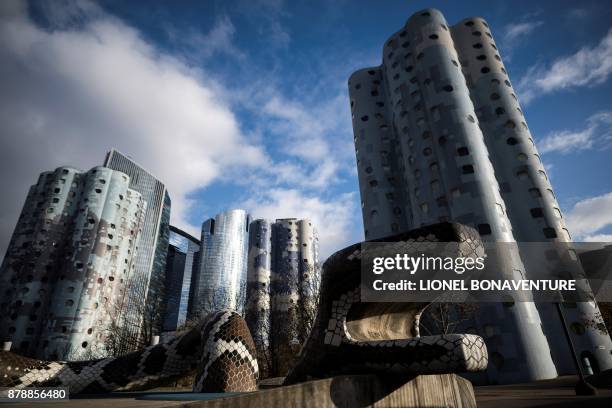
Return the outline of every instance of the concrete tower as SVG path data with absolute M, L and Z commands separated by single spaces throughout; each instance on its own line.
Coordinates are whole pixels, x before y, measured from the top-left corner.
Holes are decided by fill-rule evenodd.
M 226 308 L 232 309 L 242 313 L 245 304 L 247 264 L 249 216 L 246 211 L 238 209 L 219 213 L 213 218 L 206 220 L 202 225 L 200 260 L 198 273 L 194 278 L 194 288 L 191 314 L 195 317 L 206 314 L 219 309 Z
M 428 9 L 412 15 L 403 29 L 394 34 L 384 45 L 382 66 L 358 70 L 348 79 L 366 239 L 379 238 L 419 226 L 451 220 L 475 226 L 485 241 L 515 243 L 512 226 L 488 150 L 462 66 L 463 57 L 460 53 L 459 38 L 454 38 L 442 14 L 438 10 Z M 488 365 L 487 380 L 493 382 L 512 382 L 551 378 L 557 375 L 538 312 L 533 303 L 517 303 L 510 308 L 497 304 L 483 306 L 478 323 L 488 346 L 493 364 Z M 517 247 L 508 254 L 510 260 L 501 274 L 507 278 L 522 276 L 525 270 Z M 493 43 L 488 29 L 469 34 L 468 47 L 486 38 L 488 43 Z
M 285 375 L 299 349 L 309 332 L 315 316 L 318 291 L 320 280 L 320 271 L 318 255 L 318 238 L 316 230 L 309 219 L 288 218 L 278 219 L 274 222 L 260 219 L 252 222 L 250 231 L 248 281 L 246 320 L 253 335 L 262 361 L 269 365 L 266 369 L 266 375 Z
M 0 292 L 2 296 L 0 307 L 0 335 L 4 341 L 12 341 L 15 352 L 36 357 L 50 359 L 73 359 L 107 355 L 106 340 L 110 325 L 124 319 L 117 311 L 126 300 L 126 289 L 134 268 L 146 205 L 140 194 L 129 188 L 129 176 L 100 166 L 83 173 L 69 167 L 60 167 L 54 171 L 42 173 L 37 183 L 31 187 L 2 265 L 0 273 Z
M 127 307 L 129 311 L 128 316 L 132 334 L 124 346 L 124 351 L 128 351 L 138 347 L 140 341 L 144 340 L 145 344 L 149 344 L 150 339 L 142 338 L 143 333 L 150 336 L 161 331 L 165 276 L 165 265 L 168 246 L 169 225 L 171 205 L 170 198 L 164 184 L 129 157 L 113 149 L 107 154 L 104 166 L 127 174 L 130 178 L 130 188 L 139 192 L 147 204 L 139 253 L 136 263 L 136 271 L 131 278 L 130 289 L 131 293 Z
M 570 242 L 571 238 L 551 185 L 502 60 L 491 35 L 489 25 L 481 18 L 470 18 L 457 23 L 451 30 L 476 113 L 501 191 L 516 240 L 520 242 Z M 594 328 L 572 330 L 572 340 L 582 361 L 586 358 L 595 370 L 612 368 L 612 345 L 609 335 Z M 564 335 L 556 306 L 549 303 L 537 304 L 557 369 L 561 375 L 575 371 L 569 347 L 565 341 L 559 341 Z M 571 328 L 583 326 L 581 320 L 594 318 L 599 312 L 595 302 L 573 304 L 564 304 L 564 316 Z M 581 274 L 581 267 L 578 261 L 576 266 Z M 525 264 L 529 275 L 530 264 Z
M 258 219 L 251 222 L 249 230 L 247 281 L 247 290 L 245 312 L 245 318 L 256 345 L 260 367 L 264 377 L 269 375 L 270 369 L 269 337 L 271 329 L 270 320 L 270 296 L 272 249 L 272 223 L 264 219 Z

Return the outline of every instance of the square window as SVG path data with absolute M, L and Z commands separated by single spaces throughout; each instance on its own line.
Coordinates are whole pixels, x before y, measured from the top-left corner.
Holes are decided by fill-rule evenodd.
M 479 233 L 482 235 L 490 235 L 492 231 L 490 225 L 488 224 L 478 224 L 477 228 L 478 228 Z
M 530 195 L 535 198 L 537 198 L 541 197 L 541 194 L 539 189 L 537 188 L 530 188 L 529 191 Z
M 544 217 L 543 210 L 544 209 L 537 207 L 539 208 L 534 208 L 530 209 L 531 216 L 534 218 L 540 218 Z
M 474 167 L 471 165 L 465 165 L 463 166 L 462 167 L 462 174 L 473 174 L 474 172 Z
M 457 149 L 457 154 L 460 156 L 466 156 L 471 153 L 470 152 L 467 147 L 464 146 Z
M 551 238 L 549 239 L 557 238 L 557 235 L 555 229 L 550 227 L 548 227 L 543 229 L 543 232 L 546 238 Z

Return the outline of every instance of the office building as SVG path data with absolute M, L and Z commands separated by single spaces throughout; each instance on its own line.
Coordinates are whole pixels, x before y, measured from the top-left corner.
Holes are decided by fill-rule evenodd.
M 488 25 L 482 18 L 469 18 L 449 28 L 440 11 L 427 9 L 412 16 L 403 28 L 389 38 L 383 48 L 382 65 L 357 71 L 349 78 L 349 91 L 366 239 L 380 238 L 424 225 L 451 220 L 476 227 L 485 241 L 498 242 L 569 240 L 569 235 L 550 184 Z M 516 382 L 556 377 L 557 373 L 571 371 L 571 358 L 554 305 L 524 302 L 507 308 L 499 304 L 483 306 L 479 319 L 479 330 L 487 342 L 491 359 L 486 380 L 490 382 Z M 610 337 L 589 330 L 572 338 L 582 354 L 591 357 L 600 368 L 610 368 Z M 517 248 L 505 277 L 529 275 L 529 265 L 524 265 Z M 596 307 L 579 303 L 574 311 L 565 309 L 567 318 L 575 321 L 580 313 L 594 314 Z
M 130 283 L 130 289 L 131 293 L 127 307 L 129 312 L 127 324 L 131 335 L 124 345 L 125 352 L 144 345 L 148 345 L 153 335 L 158 335 L 161 330 L 162 322 L 165 275 L 165 265 L 168 246 L 169 225 L 171 202 L 165 185 L 129 157 L 113 149 L 107 154 L 104 166 L 127 174 L 130 178 L 130 188 L 140 193 L 147 204 L 139 252 L 136 262 L 136 267 Z
M 264 219 L 258 219 L 251 222 L 249 229 L 246 303 L 245 310 L 245 318 L 258 352 L 258 361 L 263 377 L 268 376 L 272 357 L 269 351 L 269 340 L 271 328 L 270 323 L 270 294 L 272 255 L 272 222 Z
M 248 231 L 250 218 L 246 211 L 238 209 L 219 213 L 213 218 L 206 220 L 202 225 L 199 267 L 193 281 L 193 297 L 190 309 L 190 315 L 196 318 L 220 309 L 232 309 L 242 314 L 245 302 L 247 262 Z
M 187 233 L 173 226 L 170 226 L 169 244 L 166 263 L 165 286 L 165 309 L 163 324 L 163 334 L 172 333 L 185 324 L 187 319 L 189 300 L 194 267 L 197 267 L 197 258 L 199 257 L 200 245 L 200 241 Z
M 140 193 L 129 188 L 130 180 L 126 174 L 103 167 L 96 167 L 84 173 L 70 167 L 60 167 L 54 171 L 44 172 L 30 189 L 0 270 L 0 335 L 3 341 L 11 342 L 13 351 L 24 355 L 45 359 L 74 359 L 104 356 L 115 351 L 108 344 L 109 335 L 115 334 L 112 329 L 123 317 L 120 312 L 127 295 L 127 285 L 134 271 L 146 205 Z
M 272 221 L 260 219 L 253 221 L 250 227 L 247 282 L 246 320 L 253 335 L 262 363 L 267 375 L 285 375 L 306 338 L 314 321 L 320 278 L 320 272 L 317 233 L 310 220 L 289 218 Z

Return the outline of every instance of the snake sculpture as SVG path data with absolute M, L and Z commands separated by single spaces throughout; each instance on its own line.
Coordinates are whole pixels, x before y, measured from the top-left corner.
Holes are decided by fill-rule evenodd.
M 319 306 L 316 321 L 294 367 L 286 377 L 285 384 L 292 384 L 314 378 L 322 378 L 340 374 L 356 374 L 376 372 L 410 375 L 483 371 L 489 362 L 483 338 L 469 334 L 454 334 L 419 337 L 419 318 L 429 303 L 367 303 L 361 301 L 361 270 L 362 248 L 360 243 L 336 252 L 324 263 Z M 222 310 L 208 315 L 200 325 L 177 338 L 124 356 L 77 362 L 45 361 L 28 358 L 6 351 L 0 352 L 0 387 L 67 387 L 71 393 L 96 393 L 145 389 L 154 387 L 197 370 L 193 392 L 244 392 L 257 390 L 258 373 L 255 346 L 244 319 L 234 311 Z M 401 245 L 403 251 L 416 250 L 416 242 L 458 242 L 459 256 L 474 256 L 481 247 L 479 235 L 474 229 L 455 223 L 441 223 L 378 240 Z
M 388 256 L 401 253 L 420 255 L 424 243 L 456 243 L 450 248 L 457 253 L 452 254 L 446 250 L 446 255 L 476 258 L 484 251 L 478 232 L 474 229 L 457 223 L 440 223 L 369 242 L 379 242 L 376 246 L 365 246 L 361 243 L 352 245 L 333 254 L 324 263 L 318 313 L 310 335 L 301 350 L 296 364 L 285 379 L 285 384 L 292 384 L 312 378 L 322 378 L 340 374 L 389 373 L 411 375 L 484 371 L 488 363 L 487 349 L 483 339 L 477 335 L 467 334 L 453 334 L 426 336 L 419 336 L 419 326 L 421 314 L 430 303 L 416 302 L 399 303 L 389 302 L 362 302 L 361 277 L 362 259 L 378 256 Z
M 238 313 L 228 310 L 221 310 L 210 314 L 197 326 L 184 334 L 165 343 L 161 343 L 127 355 L 94 360 L 69 362 L 57 361 L 49 362 L 23 357 L 17 354 L 4 351 L 0 352 L 0 386 L 20 388 L 29 387 L 68 387 L 70 394 L 83 393 L 101 393 L 113 391 L 130 391 L 152 388 L 183 376 L 197 370 L 193 388 L 193 392 L 203 392 L 250 391 L 255 390 L 258 377 L 258 368 L 253 340 L 243 319 Z

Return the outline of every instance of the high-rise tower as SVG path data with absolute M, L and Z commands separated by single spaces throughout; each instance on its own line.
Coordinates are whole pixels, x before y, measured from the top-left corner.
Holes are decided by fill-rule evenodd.
M 238 209 L 219 213 L 213 218 L 206 220 L 202 225 L 201 245 L 199 267 L 193 283 L 194 287 L 190 315 L 196 317 L 223 308 L 234 309 L 242 314 L 245 302 L 248 240 L 249 216 L 246 211 Z
M 139 192 L 147 204 L 140 245 L 140 249 L 136 262 L 136 267 L 130 283 L 130 289 L 131 293 L 127 307 L 128 311 L 128 324 L 131 328 L 132 335 L 125 345 L 125 352 L 139 346 L 139 340 L 143 340 L 147 346 L 150 339 L 143 337 L 149 337 L 161 331 L 165 276 L 165 265 L 168 245 L 169 225 L 171 201 L 167 191 L 165 185 L 129 157 L 113 149 L 107 154 L 104 166 L 127 174 L 130 178 L 130 188 Z
M 169 244 L 166 265 L 165 300 L 163 332 L 173 332 L 186 322 L 193 274 L 197 264 L 200 248 L 200 241 L 183 231 L 170 225 Z
M 459 55 L 479 124 L 485 137 L 485 143 L 491 159 L 515 238 L 519 242 L 570 242 L 571 237 L 540 156 L 497 48 L 491 36 L 488 24 L 481 18 L 471 18 L 459 22 L 451 30 Z M 583 363 L 586 357 L 596 370 L 612 368 L 612 344 L 608 334 L 594 328 L 585 328 L 581 321 L 593 319 L 600 313 L 594 302 L 564 303 L 563 312 L 572 330 L 572 340 Z M 550 303 L 538 303 L 538 308 L 556 366 L 560 374 L 572 373 L 575 369 L 567 342 L 556 340 L 563 338 L 564 334 L 556 306 Z M 530 266 L 527 262 L 525 266 L 529 275 Z
M 306 219 L 286 218 L 273 222 L 261 219 L 253 221 L 250 228 L 247 282 L 247 296 L 246 319 L 255 341 L 266 374 L 280 376 L 285 375 L 309 332 L 315 317 L 320 275 L 317 232 L 310 220 Z
M 269 349 L 271 332 L 270 317 L 271 296 L 270 290 L 272 271 L 272 222 L 264 219 L 258 219 L 251 222 L 249 229 L 247 277 L 247 286 L 245 312 L 245 318 L 256 345 L 260 370 L 264 376 L 269 376 L 272 356 Z
M 60 167 L 54 171 L 42 173 L 37 183 L 31 187 L 0 270 L 0 335 L 3 341 L 11 341 L 14 350 L 22 354 L 49 359 L 73 359 L 103 356 L 114 350 L 108 348 L 107 340 L 116 322 L 120 322 L 125 316 L 115 313 L 126 300 L 128 282 L 134 271 L 145 208 L 145 203 L 140 194 L 129 188 L 129 178 L 126 174 L 103 167 L 96 167 L 85 173 L 69 167 Z
M 423 225 L 452 220 L 476 227 L 485 241 L 498 242 L 568 240 L 569 236 L 549 182 L 487 23 L 482 18 L 470 18 L 450 28 L 439 10 L 427 9 L 413 15 L 402 29 L 389 38 L 383 48 L 383 65 L 357 71 L 348 80 L 366 239 L 380 238 Z M 483 306 L 479 321 L 493 361 L 487 373 L 489 381 L 504 382 L 550 378 L 568 369 L 566 362 L 572 361 L 560 330 L 559 319 L 553 315 L 550 305 L 540 305 L 540 314 L 533 303 L 517 303 L 509 307 L 499 304 Z M 610 367 L 610 338 L 593 332 L 574 341 L 592 356 L 596 356 L 600 367 Z M 509 275 L 529 273 L 528 265 L 524 265 L 517 248 L 512 254 L 512 265 L 508 265 Z M 578 310 L 594 311 L 593 306 L 577 305 Z

